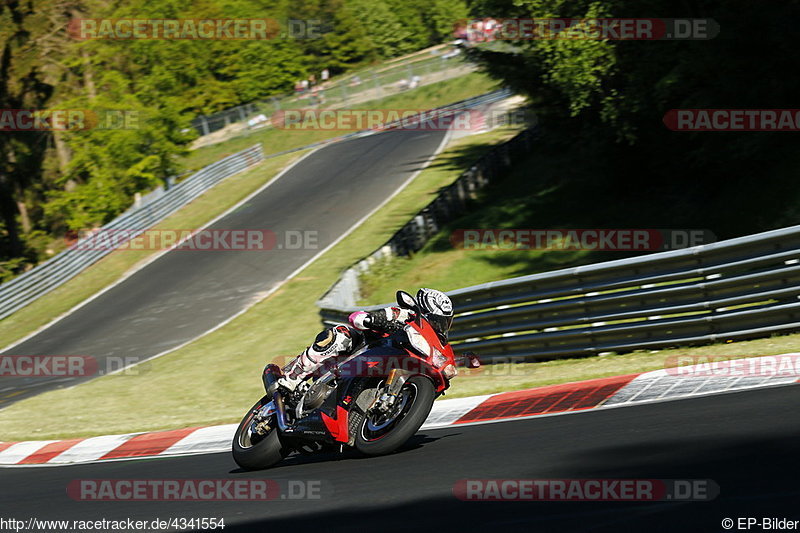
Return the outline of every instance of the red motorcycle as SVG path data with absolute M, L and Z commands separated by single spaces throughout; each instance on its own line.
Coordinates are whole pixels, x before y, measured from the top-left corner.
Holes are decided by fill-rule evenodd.
M 266 468 L 275 464 L 292 452 L 311 453 L 333 448 L 353 447 L 368 455 L 388 454 L 400 447 L 417 432 L 427 418 L 435 399 L 449 387 L 450 380 L 457 375 L 456 363 L 452 347 L 440 337 L 419 311 L 419 306 L 414 297 L 403 291 L 397 291 L 397 301 L 400 306 L 415 312 L 416 318 L 402 329 L 390 334 L 368 336 L 360 349 L 343 360 L 334 362 L 332 367 L 313 382 L 286 396 L 278 388 L 277 381 L 282 375 L 281 367 L 271 364 L 264 369 L 263 380 L 267 394 L 252 407 L 240 424 L 233 439 L 232 450 L 234 459 L 240 467 L 249 470 Z M 476 367 L 480 364 L 473 354 L 466 354 L 470 359 L 469 366 Z

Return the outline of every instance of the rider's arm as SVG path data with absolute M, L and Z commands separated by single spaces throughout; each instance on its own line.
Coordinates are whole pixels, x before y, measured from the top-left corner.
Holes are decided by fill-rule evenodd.
M 349 320 L 353 327 L 359 330 L 371 330 L 376 331 L 391 332 L 402 328 L 408 321 L 414 317 L 414 313 L 410 310 L 396 307 L 389 307 L 373 311 L 359 311 L 351 314 Z

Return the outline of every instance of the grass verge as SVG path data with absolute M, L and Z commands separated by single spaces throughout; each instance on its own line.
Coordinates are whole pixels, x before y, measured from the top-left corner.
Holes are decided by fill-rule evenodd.
M 75 388 L 49 392 L 13 405 L 3 411 L 0 430 L 3 440 L 50 439 L 165 429 L 236 422 L 246 409 L 263 393 L 259 377 L 260 368 L 267 361 L 282 362 L 296 354 L 320 328 L 313 303 L 335 280 L 341 271 L 379 246 L 414 213 L 429 202 L 440 188 L 452 182 L 468 164 L 491 146 L 515 134 L 513 130 L 497 130 L 483 135 L 462 139 L 451 145 L 403 191 L 369 221 L 272 295 L 226 326 L 175 352 L 136 367 L 130 373 L 103 377 Z M 800 345 L 800 334 L 684 349 L 666 350 L 524 364 L 487 366 L 478 371 L 462 371 L 447 394 L 448 399 L 663 368 L 668 358 L 677 355 L 692 355 L 700 357 L 746 357 L 784 353 L 797 350 Z M 58 426 L 31 428 L 30 420 L 55 407 L 59 410 Z
M 99 261 L 65 284 L 0 322 L 0 348 L 28 335 L 120 278 L 130 269 L 151 257 L 155 251 L 126 251 L 112 253 Z M 298 152 L 269 159 L 257 168 L 224 181 L 212 190 L 159 224 L 154 228 L 197 228 L 211 220 L 268 181 L 284 167 L 302 154 Z M 266 153 L 274 153 L 285 149 L 298 147 L 343 133 L 327 131 L 311 132 L 264 130 L 258 133 L 197 150 L 187 159 L 187 167 L 199 168 L 259 142 L 263 142 Z M 411 108 L 434 107 L 487 92 L 494 88 L 494 83 L 482 75 L 472 74 L 460 78 L 430 85 L 371 103 L 372 108 L 386 107 Z
M 460 139 L 442 152 L 435 162 L 367 222 L 273 294 L 227 325 L 189 345 L 157 359 L 139 365 L 127 373 L 102 377 L 73 388 L 48 392 L 12 405 L 1 412 L 0 433 L 3 440 L 44 439 L 86 436 L 235 422 L 263 392 L 260 377 L 261 367 L 268 361 L 284 361 L 300 351 L 320 328 L 315 302 L 336 280 L 340 272 L 381 245 L 416 212 L 432 200 L 441 188 L 452 182 L 468 164 L 494 144 L 506 140 L 518 132 L 512 129 L 499 129 L 482 135 Z M 32 428 L 31 421 L 53 408 L 59 409 L 58 423 Z
M 132 268 L 151 258 L 157 250 L 125 250 L 113 252 L 83 271 L 71 280 L 8 317 L 0 321 L 0 348 L 20 339 L 31 333 L 116 281 Z M 303 154 L 293 153 L 270 159 L 249 170 L 228 178 L 186 206 L 156 225 L 154 229 L 198 228 L 212 220 L 269 181 L 283 168 Z
M 746 341 L 720 343 L 696 347 L 667 349 L 655 351 L 639 351 L 623 354 L 611 354 L 582 358 L 562 359 L 543 362 L 489 365 L 476 370 L 462 369 L 461 374 L 453 381 L 452 392 L 447 397 L 457 397 L 487 394 L 511 390 L 517 390 L 548 385 L 657 370 L 673 366 L 678 356 L 698 357 L 697 361 L 725 359 L 737 359 L 780 354 L 800 351 L 800 333 Z
M 305 145 L 343 134 L 349 131 L 319 130 L 291 130 L 269 128 L 254 130 L 249 134 L 231 138 L 222 142 L 193 150 L 184 160 L 186 168 L 197 169 L 258 143 L 262 143 L 267 153 L 273 153 Z M 489 92 L 497 88 L 497 82 L 480 73 L 473 73 L 436 83 L 357 105 L 357 109 L 425 109 L 437 107 Z
M 494 229 L 535 228 L 544 229 L 582 227 L 597 227 L 597 221 L 592 222 L 593 212 L 602 211 L 604 206 L 591 206 L 593 191 L 589 189 L 585 191 L 572 185 L 577 176 L 592 176 L 592 168 L 572 160 L 569 152 L 561 147 L 551 150 L 542 147 L 543 141 L 537 141 L 537 151 L 514 162 L 514 168 L 508 175 L 480 191 L 465 215 L 450 222 L 419 251 L 411 256 L 387 259 L 362 277 L 362 304 L 381 304 L 394 299 L 393 285 L 413 286 L 425 283 L 445 291 L 503 279 L 619 258 L 624 254 L 603 251 L 461 249 L 451 246 L 450 237 L 455 230 L 474 228 Z M 620 221 L 616 227 L 640 227 Z M 670 227 L 667 223 L 648 227 Z M 601 227 L 615 227 L 605 222 Z

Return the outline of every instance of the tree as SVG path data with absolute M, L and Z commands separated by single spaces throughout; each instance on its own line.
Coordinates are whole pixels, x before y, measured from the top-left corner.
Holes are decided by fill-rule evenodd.
M 380 58 L 390 58 L 410 52 L 414 50 L 412 42 L 412 31 L 389 7 L 383 0 L 352 0 L 345 5 L 345 9 L 350 10 L 354 18 L 358 18 L 359 22 L 366 31 L 374 49 Z
M 335 74 L 381 59 L 401 55 L 449 37 L 450 18 L 462 16 L 462 0 L 306 0 L 132 0 L 123 3 L 107 0 L 7 0 L 0 5 L 0 109 L 81 109 L 102 118 L 121 112 L 138 119 L 124 127 L 98 127 L 77 131 L 2 132 L 0 136 L 0 280 L 43 259 L 53 240 L 66 231 L 102 225 L 129 208 L 136 193 L 148 191 L 181 170 L 180 159 L 195 134 L 189 125 L 192 118 L 291 91 L 295 81 L 326 68 Z M 267 19 L 280 21 L 286 30 L 287 19 L 321 22 L 321 35 L 305 38 L 280 37 L 268 40 L 79 40 L 69 31 L 79 19 Z
M 665 128 L 662 119 L 669 109 L 694 108 L 795 108 L 800 79 L 792 75 L 800 65 L 793 38 L 800 16 L 800 2 L 759 2 L 710 0 L 684 3 L 681 17 L 713 17 L 720 26 L 719 36 L 708 40 L 683 41 L 519 40 L 486 49 L 478 47 L 471 53 L 489 73 L 531 98 L 545 132 L 570 141 L 568 149 L 573 159 L 602 157 L 609 169 L 592 177 L 603 182 L 611 194 L 625 195 L 627 204 L 650 205 L 655 212 L 680 206 L 674 218 L 694 227 L 711 229 L 720 237 L 739 235 L 796 222 L 800 197 L 795 184 L 796 141 L 782 133 L 675 133 Z M 570 0 L 472 0 L 469 5 L 474 16 L 541 18 L 546 17 L 675 17 L 674 2 L 663 0 Z

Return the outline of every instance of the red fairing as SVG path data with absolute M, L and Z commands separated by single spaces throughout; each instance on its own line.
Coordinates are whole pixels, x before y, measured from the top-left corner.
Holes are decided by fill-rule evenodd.
M 413 321 L 407 324 L 420 333 L 421 333 L 431 347 L 437 350 L 448 359 L 448 363 L 440 367 L 443 368 L 449 364 L 455 365 L 455 358 L 453 350 L 449 343 L 443 344 L 438 335 L 431 325 L 425 320 L 421 320 L 420 323 Z M 449 387 L 448 382 L 441 373 L 441 369 L 436 367 L 433 362 L 433 356 L 432 354 L 425 360 L 430 366 L 430 376 L 434 381 L 438 393 Z
M 336 419 L 330 417 L 324 413 L 321 413 L 321 417 L 327 429 L 336 442 L 340 442 L 347 443 L 349 439 L 348 420 L 348 411 L 341 406 L 337 406 Z

